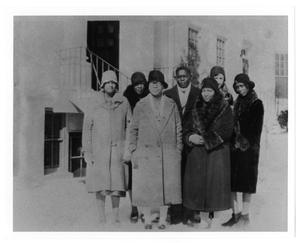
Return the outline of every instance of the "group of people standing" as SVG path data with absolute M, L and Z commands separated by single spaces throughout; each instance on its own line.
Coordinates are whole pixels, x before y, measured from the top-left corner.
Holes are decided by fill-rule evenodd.
M 257 96 L 254 90 L 255 83 L 245 74 L 239 74 L 235 77 L 233 87 L 238 96 L 234 103 L 232 95 L 228 91 L 225 81 L 225 70 L 217 65 L 211 69 L 210 76 L 202 80 L 200 88 L 194 87 L 191 83 L 191 73 L 187 66 L 179 66 L 175 72 L 176 85 L 169 90 L 163 74 L 158 70 L 149 71 L 148 82 L 143 72 L 135 72 L 131 78 L 131 83 L 122 95 L 118 90 L 118 81 L 115 73 L 110 70 L 102 73 L 101 90 L 90 111 L 84 114 L 83 136 L 82 145 L 87 167 L 86 181 L 88 192 L 95 192 L 100 221 L 106 223 L 105 210 L 105 197 L 112 196 L 112 221 L 118 224 L 120 197 L 124 197 L 128 190 L 132 206 L 130 220 L 134 224 L 141 218 L 146 229 L 152 229 L 154 221 L 158 222 L 158 229 L 165 229 L 168 224 L 183 223 L 191 227 L 201 222 L 202 214 L 207 213 L 210 220 L 214 219 L 214 212 L 232 208 L 232 217 L 221 225 L 230 227 L 236 224 L 248 224 L 251 195 L 256 192 L 260 143 L 264 112 L 262 102 Z M 242 206 L 237 197 L 238 191 L 243 193 Z M 129 180 L 126 181 L 125 166 L 129 168 Z M 152 217 L 153 212 L 159 213 L 157 218 Z

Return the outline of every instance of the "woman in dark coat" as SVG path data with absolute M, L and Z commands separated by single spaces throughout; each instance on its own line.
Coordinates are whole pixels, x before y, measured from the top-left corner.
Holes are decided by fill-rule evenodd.
M 201 94 L 196 101 L 194 108 L 192 112 L 192 116 L 184 127 L 184 141 L 189 148 L 188 152 L 184 179 L 183 202 L 184 206 L 192 210 L 197 210 L 205 212 L 222 211 L 230 208 L 231 204 L 230 191 L 230 150 L 229 146 L 233 128 L 233 118 L 232 111 L 228 103 L 224 99 L 223 95 L 219 92 L 218 84 L 213 78 L 206 78 L 202 81 Z M 213 214 L 209 214 L 211 219 L 213 218 Z
M 149 94 L 149 92 L 145 75 L 141 72 L 136 72 L 132 74 L 131 79 L 131 85 L 128 86 L 124 92 L 124 96 L 128 99 L 131 109 L 132 113 L 136 105 L 139 100 L 145 97 Z M 132 200 L 132 165 L 131 161 L 127 163 L 129 176 L 128 187 L 127 189 L 129 193 L 130 199 L 131 202 Z M 130 220 L 132 223 L 136 223 L 138 220 L 138 211 L 137 207 L 132 205 Z
M 145 75 L 141 72 L 136 72 L 132 74 L 131 79 L 131 83 L 126 89 L 124 92 L 124 95 L 128 100 L 130 104 L 132 110 L 132 112 L 137 102 L 141 99 L 145 97 L 149 94 L 149 91 L 147 85 L 147 81 Z
M 218 83 L 220 91 L 223 95 L 226 101 L 232 106 L 233 104 L 233 97 L 229 92 L 227 86 L 225 82 L 226 80 L 225 71 L 223 67 L 219 66 L 214 66 L 210 71 L 210 77 L 215 79 Z
M 231 159 L 231 184 L 233 204 L 233 214 L 230 220 L 223 224 L 223 226 L 231 226 L 239 222 L 239 224 L 245 225 L 249 223 L 249 209 L 251 198 L 251 194 L 256 193 L 256 188 L 258 172 L 258 168 L 260 144 L 260 139 L 262 130 L 264 109 L 262 101 L 258 98 L 256 93 L 253 89 L 255 85 L 246 74 L 239 74 L 235 77 L 234 86 L 233 84 L 234 89 L 238 95 L 234 105 L 234 120 L 235 120 Z M 237 192 L 243 192 L 243 203 L 241 213 L 238 209 L 240 208 L 237 201 Z

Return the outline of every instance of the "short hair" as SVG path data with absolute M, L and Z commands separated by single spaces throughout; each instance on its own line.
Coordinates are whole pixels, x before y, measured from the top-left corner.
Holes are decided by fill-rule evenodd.
M 177 67 L 175 73 L 176 77 L 177 76 L 180 70 L 185 70 L 186 74 L 189 74 L 187 75 L 191 76 L 191 72 L 189 68 L 186 66 L 180 65 L 182 66 Z

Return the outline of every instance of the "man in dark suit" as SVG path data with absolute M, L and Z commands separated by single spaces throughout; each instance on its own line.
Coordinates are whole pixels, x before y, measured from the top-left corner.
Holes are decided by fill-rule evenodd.
M 180 113 L 182 123 L 182 127 L 184 127 L 187 120 L 190 116 L 195 102 L 197 98 L 200 94 L 200 90 L 197 88 L 191 85 L 191 73 L 189 68 L 185 66 L 179 66 L 175 72 L 177 85 L 165 91 L 164 94 L 168 97 L 173 99 L 177 105 L 178 109 Z M 169 210 L 169 219 L 171 224 L 186 223 L 190 220 L 191 221 L 197 221 L 194 217 L 194 212 L 190 212 L 186 209 L 184 209 L 182 204 L 178 205 L 172 205 Z M 184 174 L 185 170 L 186 158 L 186 148 L 184 148 L 182 153 L 181 170 L 181 178 L 183 183 Z

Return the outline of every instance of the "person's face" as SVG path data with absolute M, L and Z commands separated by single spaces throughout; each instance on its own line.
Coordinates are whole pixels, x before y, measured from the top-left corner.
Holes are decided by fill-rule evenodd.
M 186 88 L 189 84 L 190 82 L 190 78 L 188 74 L 187 74 L 185 70 L 182 69 L 178 71 L 176 78 L 178 86 L 182 88 Z
M 141 83 L 134 86 L 134 88 L 135 92 L 139 95 L 141 95 L 143 93 L 145 86 L 143 83 Z
M 104 89 L 104 93 L 106 93 L 111 96 L 115 94 L 117 86 L 115 82 L 111 81 L 110 81 L 106 83 L 105 82 Z
M 219 87 L 221 87 L 223 85 L 224 81 L 224 75 L 220 73 L 215 76 L 214 77 L 214 78 L 217 82 Z
M 207 102 L 209 102 L 213 97 L 215 93 L 215 91 L 213 89 L 209 88 L 203 88 L 201 93 L 204 101 Z
M 158 97 L 162 95 L 163 87 L 161 83 L 162 82 L 155 81 L 151 81 L 149 84 L 149 91 L 154 97 Z
M 239 94 L 242 96 L 246 96 L 249 90 L 243 83 L 236 83 L 236 90 L 238 93 Z

